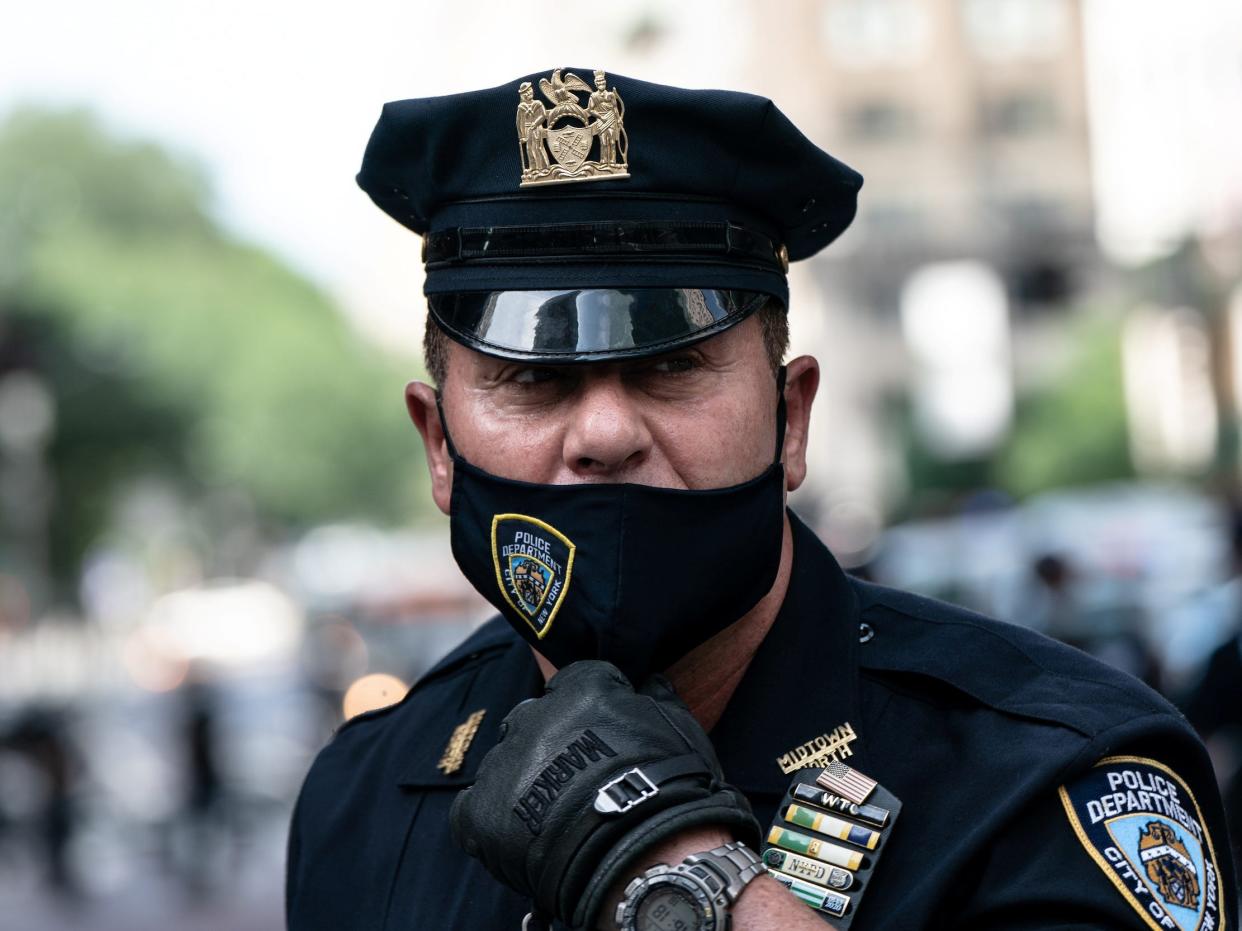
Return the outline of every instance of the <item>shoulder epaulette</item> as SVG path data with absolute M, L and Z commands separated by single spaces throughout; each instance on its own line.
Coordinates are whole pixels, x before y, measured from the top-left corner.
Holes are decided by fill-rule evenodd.
M 908 672 L 934 678 L 994 709 L 1065 726 L 1091 738 L 1127 720 L 1154 714 L 1182 718 L 1173 706 L 1146 685 L 1076 649 L 1030 630 L 926 597 L 852 579 L 860 601 L 860 621 L 873 632 L 859 652 L 862 668 L 890 672 Z

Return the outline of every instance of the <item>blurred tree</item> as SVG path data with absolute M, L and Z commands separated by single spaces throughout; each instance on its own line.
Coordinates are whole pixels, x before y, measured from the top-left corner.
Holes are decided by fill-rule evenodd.
M 1242 281 L 1242 235 L 1235 232 L 1211 237 L 1186 239 L 1173 251 L 1136 270 L 1129 283 L 1137 301 L 1152 302 L 1168 308 L 1188 307 L 1204 313 L 1208 327 L 1213 395 L 1219 418 L 1215 464 L 1217 475 L 1229 486 L 1236 484 L 1239 466 L 1239 416 L 1233 387 L 1238 376 L 1235 370 L 1233 325 L 1229 308 L 1234 288 Z
M 220 487 L 241 488 L 251 496 L 260 519 L 288 526 L 363 517 L 391 524 L 414 516 L 424 499 L 417 442 L 405 419 L 400 393 L 409 366 L 358 338 L 324 294 L 260 249 L 238 242 L 212 219 L 203 171 L 155 146 L 117 140 L 83 111 L 51 112 L 24 109 L 0 125 L 0 379 L 13 370 L 32 370 L 47 382 L 56 405 L 56 429 L 44 455 L 54 484 L 50 563 L 62 582 L 69 580 L 85 548 L 103 527 L 110 502 L 121 482 L 154 472 L 192 498 Z
M 1017 408 L 1014 429 L 994 464 L 996 484 L 1019 497 L 1054 488 L 1133 478 L 1135 474 L 1130 458 L 1121 357 L 1120 321 L 1115 315 L 1087 311 L 1078 315 L 1071 325 L 1077 329 L 1073 358 L 1069 359 L 1062 376 L 1053 384 L 1022 399 Z
M 1122 372 L 1119 319 L 1112 315 L 1085 311 L 1073 316 L 1066 325 L 1074 327 L 1073 352 L 1055 382 L 1018 398 L 1012 429 L 1004 443 L 990 455 L 955 461 L 941 459 L 920 441 L 907 400 L 892 398 L 889 407 L 901 431 L 910 483 L 909 499 L 896 516 L 903 518 L 957 510 L 968 496 L 980 489 L 998 489 L 1018 499 L 1053 488 L 1132 478 L 1135 474 L 1130 459 Z

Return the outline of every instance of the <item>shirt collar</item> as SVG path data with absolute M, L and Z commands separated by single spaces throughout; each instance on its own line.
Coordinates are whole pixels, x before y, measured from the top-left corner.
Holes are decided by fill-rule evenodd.
M 746 793 L 782 794 L 793 776 L 782 771 L 776 759 L 848 723 L 858 732 L 858 658 L 859 606 L 852 585 L 827 548 L 791 510 L 793 561 L 787 593 L 776 618 L 711 735 L 727 779 Z M 864 739 L 860 734 L 849 746 L 857 756 Z M 856 764 L 861 757 L 851 757 L 849 763 Z

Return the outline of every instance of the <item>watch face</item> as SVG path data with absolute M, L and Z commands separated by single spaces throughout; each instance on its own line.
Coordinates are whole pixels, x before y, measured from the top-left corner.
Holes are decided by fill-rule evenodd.
M 691 892 L 674 884 L 663 884 L 653 888 L 639 903 L 636 913 L 635 927 L 640 931 L 703 931 L 707 927 L 701 905 Z

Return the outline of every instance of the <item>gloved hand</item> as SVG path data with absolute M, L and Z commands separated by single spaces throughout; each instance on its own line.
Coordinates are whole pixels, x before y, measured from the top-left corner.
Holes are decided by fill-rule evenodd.
M 610 888 L 639 856 L 656 844 L 693 826 L 721 826 L 759 850 L 759 827 L 743 794 L 725 783 L 711 741 L 663 677 L 654 677 L 638 693 L 611 663 L 581 660 L 564 668 L 549 681 L 545 696 L 519 703 L 502 722 L 500 742 L 482 759 L 474 786 L 459 793 L 449 814 L 454 837 L 467 853 L 479 859 L 494 877 L 534 901 L 537 909 L 575 928 L 591 928 Z

